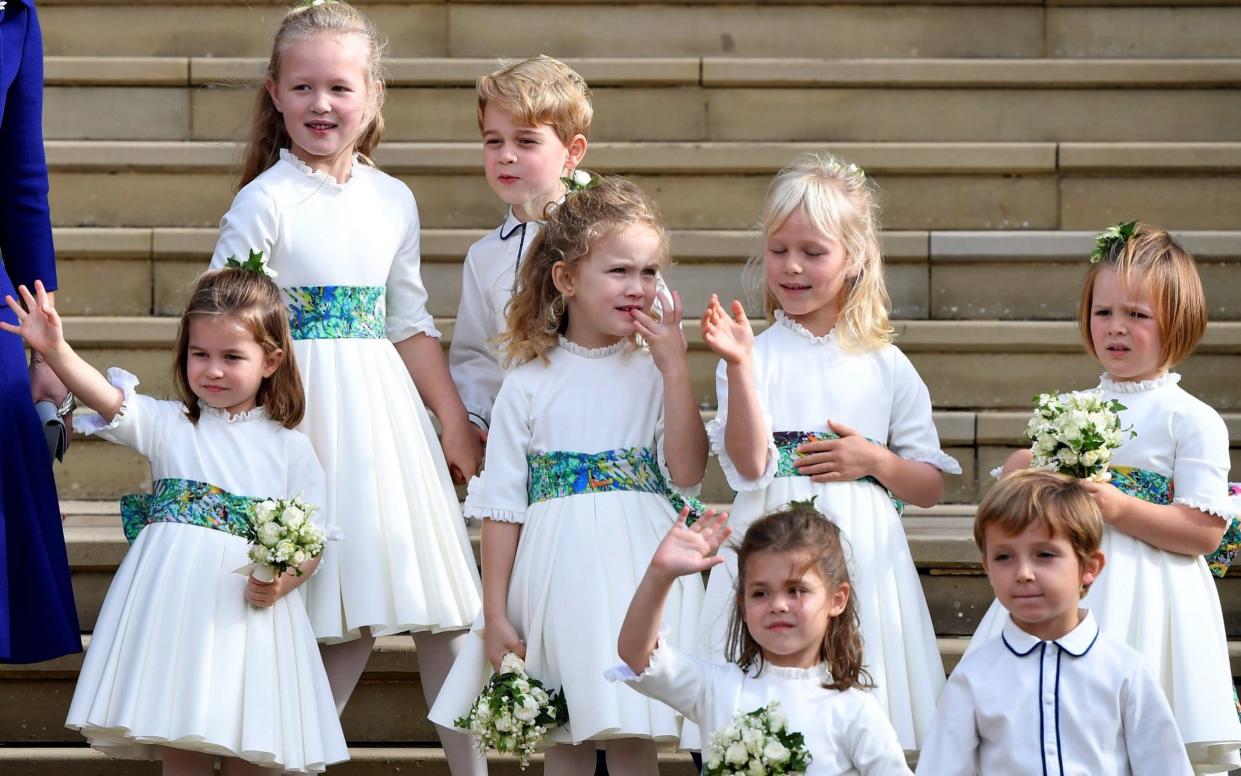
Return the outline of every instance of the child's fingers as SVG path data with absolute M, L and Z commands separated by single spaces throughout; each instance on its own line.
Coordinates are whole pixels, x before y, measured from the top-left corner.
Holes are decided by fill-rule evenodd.
M 680 510 L 674 523 L 674 528 L 684 528 L 690 512 L 690 507 L 687 505 Z M 696 527 L 691 526 L 690 530 L 694 530 Z
M 35 280 L 35 289 L 36 299 L 40 309 L 47 309 L 50 305 L 48 294 L 41 280 Z
M 12 295 L 6 295 L 4 300 L 8 307 L 13 311 L 20 321 L 24 319 L 28 313 L 26 311 L 13 297 Z
M 731 307 L 733 320 L 739 324 L 748 323 L 748 319 L 745 312 L 744 307 L 739 300 L 733 300 Z
M 24 285 L 20 285 L 17 290 L 27 311 L 33 311 L 36 307 L 36 301 L 28 288 Z

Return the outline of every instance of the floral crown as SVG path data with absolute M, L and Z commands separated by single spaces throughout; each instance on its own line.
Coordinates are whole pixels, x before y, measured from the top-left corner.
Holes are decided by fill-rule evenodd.
M 567 193 L 571 194 L 595 188 L 599 183 L 602 177 L 597 174 L 579 169 L 572 172 L 569 176 L 560 177 L 561 182 L 566 186 Z
M 1116 246 L 1122 246 L 1136 234 L 1138 220 L 1127 222 L 1122 222 L 1109 227 L 1095 236 L 1095 247 L 1090 256 L 1090 264 L 1098 263 L 1110 255 Z
M 225 262 L 225 268 L 239 269 L 256 273 L 272 279 L 277 278 L 277 272 L 269 267 L 263 252 L 251 249 L 247 258 L 244 262 L 237 259 L 235 255 L 227 258 Z

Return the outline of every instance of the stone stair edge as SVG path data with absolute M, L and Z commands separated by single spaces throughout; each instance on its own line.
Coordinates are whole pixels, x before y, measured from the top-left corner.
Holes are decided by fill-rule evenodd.
M 1080 346 L 1077 324 L 1073 321 L 939 320 L 895 320 L 896 344 L 907 352 L 984 352 L 998 349 L 1008 352 L 1079 352 Z M 75 316 L 64 318 L 66 338 L 86 348 L 119 345 L 127 347 L 164 348 L 174 341 L 177 322 L 175 317 Z M 1197 353 L 1241 353 L 1241 321 L 1216 321 L 1209 324 Z M 685 320 L 682 324 L 692 349 L 700 350 L 704 348 L 697 322 Z M 443 344 L 450 343 L 454 320 L 450 318 L 437 318 L 435 325 L 443 334 Z M 765 328 L 765 322 L 757 320 L 753 322 L 756 332 Z
M 1098 88 L 1135 89 L 1155 87 L 1195 88 L 1241 86 L 1241 58 L 1116 60 L 1112 59 L 881 58 L 847 59 L 692 57 L 624 58 L 565 58 L 593 87 L 646 86 L 758 87 L 763 86 L 859 88 L 870 87 L 897 88 Z M 49 56 L 44 59 L 46 86 L 132 85 L 137 86 L 251 86 L 261 79 L 266 63 L 262 58 L 191 56 Z M 496 59 L 465 57 L 403 57 L 386 60 L 386 82 L 389 87 L 472 87 L 477 77 L 496 68 Z
M 1031 261 L 1074 263 L 1082 261 L 1093 245 L 1094 232 L 1078 230 L 1048 231 L 1008 231 L 895 230 L 880 233 L 885 261 L 942 263 Z M 54 227 L 53 236 L 59 257 L 76 259 L 152 259 L 204 261 L 214 247 L 219 230 L 207 227 Z M 680 261 L 699 259 L 748 259 L 757 246 L 758 232 L 746 230 L 710 230 L 674 229 L 669 231 L 674 255 Z M 1200 230 L 1175 231 L 1171 232 L 1200 261 L 1241 261 L 1241 231 Z M 491 230 L 485 229 L 423 228 L 421 239 L 424 262 L 460 262 L 470 245 Z
M 907 142 L 866 143 L 862 142 L 617 141 L 592 144 L 591 168 L 600 171 L 620 170 L 635 173 L 700 174 L 772 174 L 800 153 L 832 150 L 876 174 L 1044 174 L 1059 172 L 1097 172 L 1121 174 L 1144 171 L 1199 172 L 1241 172 L 1241 142 Z M 53 171 L 139 169 L 176 170 L 184 169 L 233 171 L 241 158 L 242 144 L 229 141 L 116 141 L 46 140 L 48 167 Z M 391 172 L 419 172 L 478 173 L 477 143 L 425 141 L 384 143 L 376 151 L 378 165 Z

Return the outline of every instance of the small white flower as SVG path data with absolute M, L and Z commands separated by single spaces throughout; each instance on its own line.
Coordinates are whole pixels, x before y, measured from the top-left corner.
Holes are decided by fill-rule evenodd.
M 259 542 L 264 546 L 271 547 L 277 544 L 283 532 L 280 526 L 274 522 L 267 522 L 258 527 L 257 534 Z
M 305 513 L 295 505 L 291 504 L 285 507 L 281 515 L 281 521 L 288 529 L 297 530 L 304 524 L 306 517 Z
M 500 671 L 501 674 L 509 673 L 518 674 L 524 672 L 524 663 L 520 657 L 514 653 L 508 652 L 502 657 Z
M 528 723 L 532 722 L 537 718 L 538 714 L 537 708 L 532 709 L 523 704 L 514 709 L 513 716 L 522 722 Z
M 266 500 L 255 506 L 255 523 L 259 525 L 269 522 L 274 519 L 278 506 L 277 502 L 270 500 Z
M 763 756 L 767 759 L 769 763 L 778 764 L 785 762 L 789 757 L 790 753 L 788 749 L 778 741 L 772 740 L 767 743 L 763 749 Z
M 749 753 L 743 743 L 739 742 L 734 742 L 727 747 L 724 756 L 725 761 L 733 765 L 743 765 L 749 758 Z
M 571 178 L 575 185 L 582 187 L 589 185 L 592 179 L 590 173 L 580 169 L 573 171 Z

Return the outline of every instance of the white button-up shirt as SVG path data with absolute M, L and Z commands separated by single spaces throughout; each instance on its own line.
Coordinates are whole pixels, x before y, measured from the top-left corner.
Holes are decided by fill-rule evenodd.
M 543 224 L 539 221 L 523 222 L 515 216 L 511 208 L 504 223 L 472 245 L 464 261 L 461 295 L 449 353 L 449 365 L 454 382 L 472 421 L 484 429 L 490 425 L 491 411 L 504 376 L 503 359 L 493 340 L 506 329 L 505 309 L 515 290 L 520 264 Z
M 941 697 L 927 743 L 921 753 L 916 773 L 928 776 L 953 776 L 961 774 L 1056 776 L 1191 776 L 1191 766 L 1167 701 L 1138 653 L 1101 632 L 1089 611 L 1076 628 L 1056 641 L 1042 641 L 1021 629 L 1008 617 L 1001 635 L 966 656 L 951 675 Z

